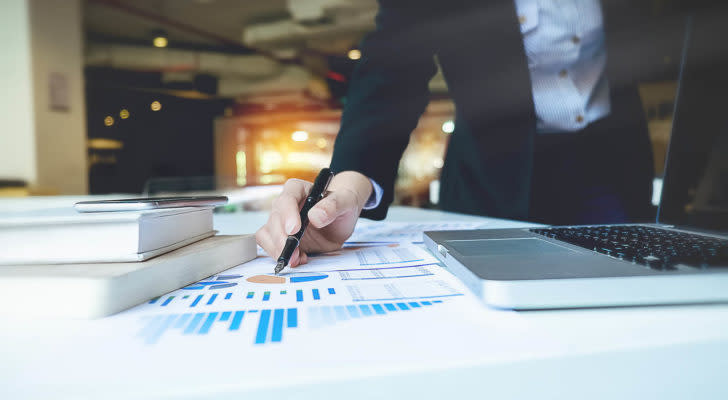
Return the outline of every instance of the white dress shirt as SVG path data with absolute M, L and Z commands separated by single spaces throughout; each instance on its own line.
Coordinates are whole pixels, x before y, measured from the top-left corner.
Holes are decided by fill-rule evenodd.
M 525 48 L 531 80 L 538 134 L 543 134 L 580 131 L 590 123 L 608 115 L 610 111 L 609 86 L 605 75 L 606 53 L 601 5 L 599 0 L 514 0 Z M 363 209 L 374 209 L 381 201 L 383 190 L 376 182 L 370 179 L 374 190 Z

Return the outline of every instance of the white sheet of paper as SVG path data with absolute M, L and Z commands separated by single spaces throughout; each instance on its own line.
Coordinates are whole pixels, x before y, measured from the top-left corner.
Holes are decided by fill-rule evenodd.
M 476 229 L 484 226 L 482 222 L 464 222 L 460 221 L 446 222 L 428 222 L 420 223 L 365 221 L 358 222 L 355 232 L 346 242 L 351 245 L 359 244 L 394 243 L 421 243 L 423 239 L 422 235 L 424 231 L 455 230 L 459 230 Z

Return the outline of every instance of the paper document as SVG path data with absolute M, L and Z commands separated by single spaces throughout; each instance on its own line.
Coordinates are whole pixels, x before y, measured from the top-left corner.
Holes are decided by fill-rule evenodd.
M 437 263 L 435 258 L 422 248 L 412 245 L 398 245 L 343 249 L 339 251 L 311 256 L 309 263 L 296 268 L 287 268 L 283 274 L 276 276 L 271 273 L 275 262 L 269 257 L 262 257 L 158 298 L 127 312 L 141 314 L 139 338 L 150 346 L 171 336 L 207 335 L 214 331 L 220 334 L 243 334 L 251 345 L 283 342 L 288 331 L 301 331 L 330 324 L 333 318 L 360 318 L 435 306 L 450 298 L 462 296 L 466 293 Z
M 397 243 L 421 243 L 423 240 L 423 231 L 458 230 L 476 229 L 483 226 L 483 222 L 437 222 L 415 223 L 381 222 L 379 221 L 360 221 L 357 225 L 356 229 L 352 236 L 346 242 L 350 244 Z

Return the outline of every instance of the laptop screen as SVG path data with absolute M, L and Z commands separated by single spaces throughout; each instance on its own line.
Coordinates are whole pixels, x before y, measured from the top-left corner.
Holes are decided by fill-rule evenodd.
M 728 47 L 718 39 L 728 37 L 728 30 L 723 13 L 704 13 L 694 15 L 689 21 L 683 50 L 682 65 L 670 145 L 667 158 L 661 204 L 657 222 L 702 229 L 728 231 Z

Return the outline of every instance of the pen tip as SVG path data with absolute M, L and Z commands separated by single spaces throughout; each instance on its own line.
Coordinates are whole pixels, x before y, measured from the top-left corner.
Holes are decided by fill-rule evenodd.
M 285 265 L 284 263 L 280 262 L 278 262 L 274 269 L 274 274 L 277 275 L 284 269 Z

